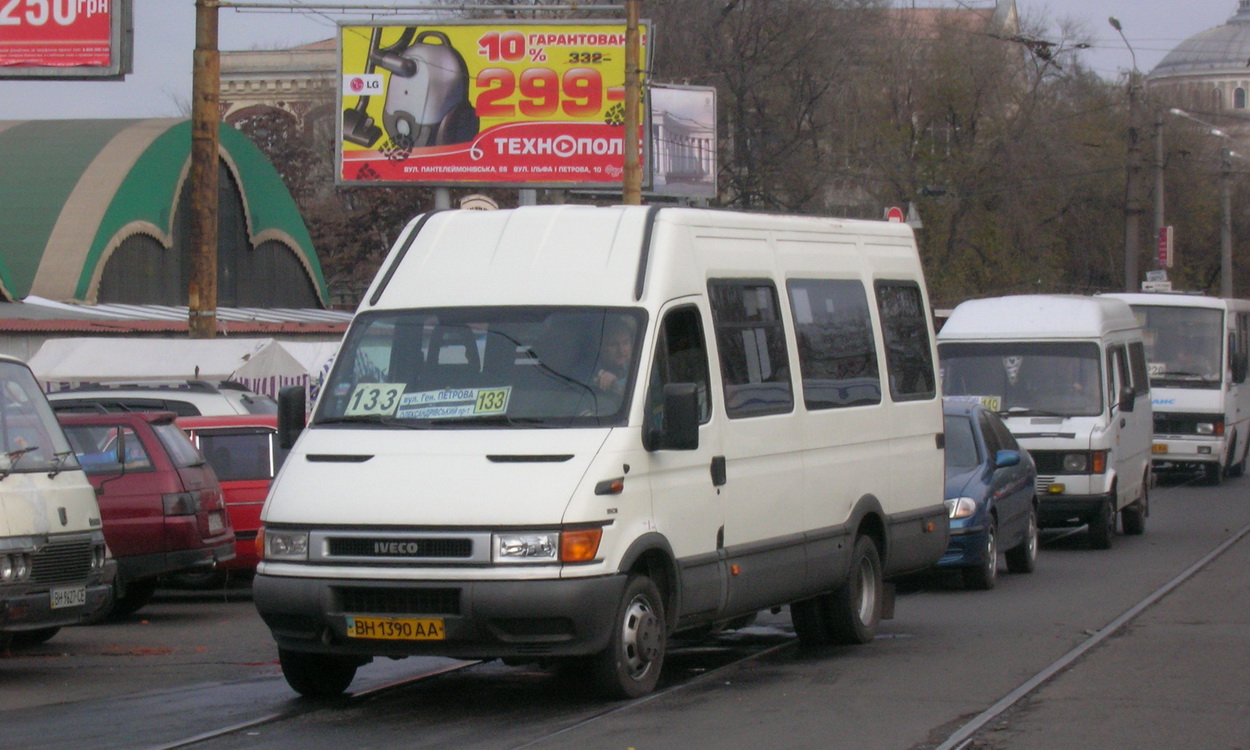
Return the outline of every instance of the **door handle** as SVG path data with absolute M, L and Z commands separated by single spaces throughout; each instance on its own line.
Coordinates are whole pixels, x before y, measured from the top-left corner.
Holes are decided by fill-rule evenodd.
M 727 483 L 727 477 L 726 460 L 724 456 L 714 456 L 711 462 L 710 471 L 713 485 L 718 487 Z

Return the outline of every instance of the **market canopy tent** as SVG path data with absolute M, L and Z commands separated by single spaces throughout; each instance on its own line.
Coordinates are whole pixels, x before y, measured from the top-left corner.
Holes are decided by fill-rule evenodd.
M 289 385 L 301 385 L 313 392 L 327 373 L 339 342 L 285 342 L 267 338 L 171 339 L 137 338 L 92 338 L 49 339 L 29 361 L 30 368 L 48 390 L 59 390 L 85 384 L 115 382 L 149 382 L 187 380 L 221 381 L 234 379 L 257 392 L 276 397 L 279 389 Z

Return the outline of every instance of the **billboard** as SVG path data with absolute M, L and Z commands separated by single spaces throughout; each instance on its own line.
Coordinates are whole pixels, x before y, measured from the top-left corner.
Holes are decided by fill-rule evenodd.
M 339 34 L 340 85 L 336 183 L 341 184 L 375 184 L 483 185 L 538 188 L 619 186 L 622 182 L 624 151 L 625 24 L 619 21 L 589 22 L 457 22 L 426 25 L 340 25 Z M 647 69 L 648 22 L 640 24 L 641 68 Z M 648 130 L 640 107 L 639 137 L 645 137 Z
M 132 0 L 0 0 L 0 79 L 34 78 L 39 79 L 121 78 L 132 70 L 133 40 Z
M 650 160 L 650 195 L 711 199 L 717 197 L 717 150 L 716 89 L 712 87 L 657 85 L 649 87 L 647 96 L 651 121 Z

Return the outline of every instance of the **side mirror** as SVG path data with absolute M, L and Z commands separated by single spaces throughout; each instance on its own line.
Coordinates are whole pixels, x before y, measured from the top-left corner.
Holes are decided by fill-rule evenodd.
M 1003 468 L 1018 465 L 1021 461 L 1021 456 L 1019 452 L 1014 450 L 1004 449 L 996 452 L 995 457 L 995 468 Z
M 278 403 L 278 437 L 280 446 L 285 449 L 290 449 L 306 425 L 306 394 L 303 386 L 290 386 L 282 388 L 279 392 Z
M 644 446 L 647 451 L 666 450 L 693 450 L 698 448 L 699 409 L 698 405 L 697 386 L 692 383 L 678 383 L 664 385 L 663 403 L 659 426 L 651 429 L 645 435 Z
M 1120 391 L 1118 405 L 1122 412 L 1130 412 L 1134 411 L 1135 406 L 1136 390 L 1130 386 L 1124 386 Z

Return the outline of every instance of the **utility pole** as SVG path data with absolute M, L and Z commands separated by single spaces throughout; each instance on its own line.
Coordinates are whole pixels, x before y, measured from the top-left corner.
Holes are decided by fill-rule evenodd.
M 1222 211 L 1221 232 L 1221 297 L 1227 299 L 1233 296 L 1232 236 L 1231 221 L 1231 165 L 1232 153 L 1230 148 L 1226 144 L 1221 151 L 1221 207 Z
M 624 132 L 623 147 L 624 151 L 623 200 L 624 205 L 640 205 L 642 177 L 638 151 L 638 135 L 640 124 L 640 102 L 641 98 L 640 73 L 640 53 L 639 30 L 641 0 L 626 0 L 625 75 Z
M 214 338 L 217 332 L 218 158 L 218 144 L 220 55 L 218 48 L 218 0 L 196 0 L 196 44 L 193 54 L 193 80 L 191 126 L 191 161 L 189 177 L 191 196 L 191 207 L 189 231 L 191 266 L 188 300 L 189 311 L 188 326 L 190 338 Z
M 1140 233 L 1140 218 L 1144 211 L 1141 198 L 1142 190 L 1141 179 L 1142 159 L 1138 121 L 1138 89 L 1135 68 L 1129 75 L 1128 96 L 1128 148 L 1125 215 L 1125 234 L 1124 257 L 1125 272 L 1124 283 L 1126 292 L 1139 291 L 1139 272 L 1138 268 Z
M 1163 235 L 1165 228 L 1165 173 L 1164 124 L 1163 109 L 1156 109 L 1154 126 L 1155 130 L 1155 156 L 1156 160 L 1155 177 L 1155 225 L 1154 242 L 1159 243 L 1163 241 Z

